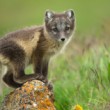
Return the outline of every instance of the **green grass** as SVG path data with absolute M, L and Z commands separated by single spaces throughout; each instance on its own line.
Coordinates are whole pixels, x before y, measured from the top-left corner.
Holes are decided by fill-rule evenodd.
M 70 60 L 80 63 L 76 63 L 77 65 L 72 65 L 73 63 L 68 61 L 66 58 L 62 59 L 59 58 L 57 62 L 56 60 L 53 65 L 53 68 L 55 63 L 58 66 L 55 68 L 51 69 L 51 78 L 55 78 L 54 87 L 55 94 L 56 100 L 55 104 L 58 110 L 70 110 L 70 109 L 72 106 L 73 105 L 79 104 L 83 106 L 84 110 L 92 110 L 90 109 L 97 110 L 105 110 L 105 108 L 109 102 L 110 100 L 110 98 L 108 97 L 110 94 L 110 90 L 109 86 L 110 84 L 108 76 L 108 72 L 110 72 L 110 71 L 108 71 L 109 60 L 108 56 L 105 55 L 106 51 L 104 50 L 103 47 L 99 48 L 98 55 L 97 55 L 96 51 L 91 49 L 90 51 L 81 56 L 78 56 Z M 74 67 L 75 66 L 76 69 L 73 69 Z
M 109 56 L 110 50 L 110 46 L 106 47 L 105 48 L 103 39 L 109 38 L 105 41 L 109 41 L 110 31 L 110 19 L 109 21 L 110 15 L 110 5 L 109 7 L 110 1 L 108 0 L 94 0 L 90 1 L 86 0 L 68 0 L 63 1 L 55 0 L 56 1 L 47 0 L 46 2 L 42 0 L 33 0 L 29 1 L 17 0 L 9 0 L 11 1 L 4 0 L 0 0 L 0 36 L 1 36 L 10 31 L 20 28 L 32 25 L 42 24 L 45 10 L 47 9 L 51 9 L 57 11 L 63 11 L 67 9 L 73 9 L 75 10 L 76 22 L 76 32 L 75 37 L 78 42 L 77 46 L 76 44 L 77 43 L 72 41 L 70 45 L 67 47 L 66 52 L 60 55 L 51 61 L 51 64 L 49 68 L 49 79 L 53 81 L 54 86 L 55 100 L 55 105 L 57 109 L 58 110 L 70 110 L 74 105 L 79 104 L 85 109 L 83 110 L 110 110 L 110 106 L 108 109 L 108 105 L 110 105 L 110 54 Z M 79 51 L 82 51 L 84 47 L 84 41 L 85 39 L 89 39 L 89 37 L 91 37 L 98 40 L 98 44 L 97 42 L 95 47 L 94 43 L 91 39 L 92 44 L 93 43 L 91 48 L 83 53 Z M 4 91 L 3 96 L 0 96 L 0 102 L 1 102 L 6 94 L 9 93 L 9 89 L 5 87 Z M 25 71 L 29 74 L 32 70 L 31 67 L 30 67 Z M 99 41 L 103 43 L 100 45 Z M 87 45 L 86 48 L 88 48 Z

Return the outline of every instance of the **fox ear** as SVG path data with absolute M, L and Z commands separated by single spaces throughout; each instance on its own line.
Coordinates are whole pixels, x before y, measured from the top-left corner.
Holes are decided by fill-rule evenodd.
M 65 13 L 67 17 L 71 19 L 74 18 L 74 13 L 72 9 L 65 12 Z
M 47 20 L 51 20 L 53 18 L 54 14 L 52 11 L 48 10 L 45 12 L 45 19 Z

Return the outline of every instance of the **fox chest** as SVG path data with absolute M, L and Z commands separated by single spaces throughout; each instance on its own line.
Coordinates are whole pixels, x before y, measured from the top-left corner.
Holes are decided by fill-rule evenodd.
M 51 56 L 52 56 L 60 52 L 62 48 L 63 47 L 59 45 L 56 45 L 48 47 L 46 51 L 45 52 L 46 55 Z

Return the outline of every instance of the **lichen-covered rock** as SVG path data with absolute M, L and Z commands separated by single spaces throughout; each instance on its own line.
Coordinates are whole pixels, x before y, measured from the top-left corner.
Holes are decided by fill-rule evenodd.
M 0 110 L 56 110 L 54 106 L 53 102 L 51 98 L 51 91 L 49 91 L 47 86 L 42 82 L 37 80 L 32 80 L 34 81 L 26 82 L 22 87 L 18 88 L 5 97 L 4 102 L 3 100 L 2 108 Z

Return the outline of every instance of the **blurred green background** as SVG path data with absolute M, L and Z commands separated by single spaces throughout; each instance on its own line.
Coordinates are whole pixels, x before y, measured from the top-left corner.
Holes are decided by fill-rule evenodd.
M 58 12 L 64 11 L 68 9 L 74 9 L 77 21 L 77 31 L 78 31 L 83 33 L 91 30 L 97 30 L 97 25 L 100 26 L 101 22 L 103 22 L 106 18 L 110 16 L 110 11 L 109 13 L 110 7 L 110 1 L 108 0 L 90 0 L 92 1 L 86 0 L 65 0 L 61 1 L 57 0 L 54 1 L 50 0 L 42 1 L 44 0 L 30 0 L 32 1 L 26 0 L 28 1 L 24 0 L 0 0 L 0 31 L 1 35 L 7 32 L 8 31 L 27 26 L 32 25 L 38 25 L 43 23 L 45 10 L 49 9 Z
M 0 36 L 2 36 L 6 33 L 29 26 L 34 25 L 42 25 L 44 22 L 44 14 L 47 9 L 53 10 L 56 12 L 62 12 L 68 9 L 72 9 L 75 11 L 76 23 L 76 28 L 75 39 L 71 41 L 64 53 L 55 58 L 51 61 L 51 65 L 49 69 L 49 77 L 52 81 L 54 85 L 55 101 L 55 105 L 58 110 L 71 110 L 73 105 L 79 104 L 86 110 L 110 110 L 110 65 L 110 58 L 109 54 L 110 50 L 109 44 L 110 38 L 110 0 L 53 0 L 17 0 L 0 0 Z M 3 96 L 0 97 L 0 101 L 2 101 L 4 96 L 10 91 L 5 87 Z M 25 72 L 29 73 L 32 71 L 30 66 Z

